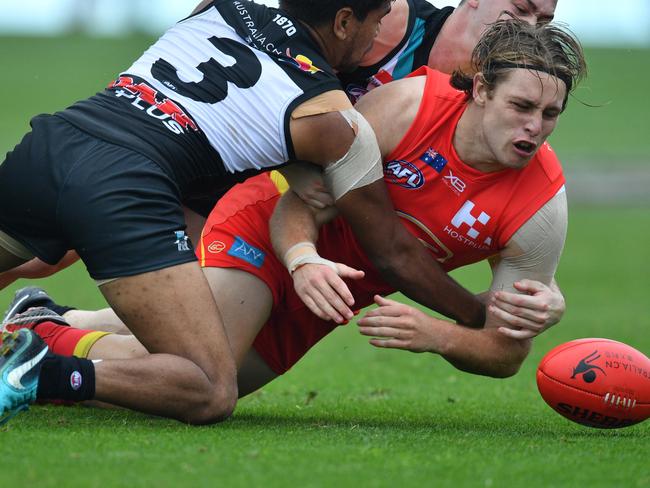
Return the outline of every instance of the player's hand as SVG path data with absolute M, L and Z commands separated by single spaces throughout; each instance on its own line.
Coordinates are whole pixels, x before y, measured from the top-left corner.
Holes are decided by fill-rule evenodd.
M 313 165 L 306 163 L 295 163 L 279 169 L 280 171 L 287 180 L 292 190 L 308 205 L 317 209 L 322 209 L 334 205 L 335 201 L 325 186 L 322 178 L 321 169 Z
M 487 312 L 506 324 L 498 329 L 500 333 L 515 339 L 526 339 L 533 338 L 560 321 L 566 309 L 564 298 L 558 287 L 553 284 L 549 287 L 538 281 L 524 279 L 514 283 L 514 287 L 523 294 L 512 293 L 501 291 L 496 292 L 491 299 Z
M 354 304 L 354 298 L 343 278 L 352 279 L 360 279 L 364 277 L 365 273 L 341 263 L 336 263 L 337 272 L 325 265 L 308 263 L 298 267 L 292 274 L 295 289 L 298 295 L 312 313 L 324 320 L 332 320 L 339 324 L 350 320 L 354 315 L 351 308 Z
M 379 307 L 368 312 L 358 321 L 359 330 L 361 334 L 372 337 L 369 342 L 373 346 L 384 348 L 390 348 L 406 350 L 414 352 L 427 352 L 439 353 L 440 345 L 432 323 L 436 319 L 413 307 L 377 295 L 373 298 Z

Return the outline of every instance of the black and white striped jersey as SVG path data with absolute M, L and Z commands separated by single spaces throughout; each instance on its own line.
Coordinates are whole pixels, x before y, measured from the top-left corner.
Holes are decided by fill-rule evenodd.
M 283 164 L 294 157 L 289 132 L 289 119 L 294 108 L 303 102 L 327 91 L 341 89 L 340 83 L 306 28 L 280 10 L 241 0 L 215 0 L 211 5 L 174 25 L 104 91 L 57 114 L 90 134 L 145 154 L 171 173 L 178 183 L 183 196 L 206 192 L 214 193 L 215 187 L 226 189 L 252 172 Z

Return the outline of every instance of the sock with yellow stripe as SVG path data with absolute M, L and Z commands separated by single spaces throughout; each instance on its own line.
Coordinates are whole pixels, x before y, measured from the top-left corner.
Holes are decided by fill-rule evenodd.
M 44 321 L 32 328 L 44 341 L 48 346 L 51 352 L 64 356 L 76 356 L 82 358 L 86 358 L 90 350 L 97 341 L 103 337 L 110 334 L 109 332 L 79 329 L 57 324 L 50 321 Z

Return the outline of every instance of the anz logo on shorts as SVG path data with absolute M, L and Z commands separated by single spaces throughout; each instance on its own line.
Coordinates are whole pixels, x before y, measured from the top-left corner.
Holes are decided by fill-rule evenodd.
M 234 242 L 228 251 L 227 254 L 247 262 L 252 265 L 258 268 L 261 268 L 265 259 L 265 253 L 259 249 L 249 244 L 240 237 L 235 235 L 235 240 Z

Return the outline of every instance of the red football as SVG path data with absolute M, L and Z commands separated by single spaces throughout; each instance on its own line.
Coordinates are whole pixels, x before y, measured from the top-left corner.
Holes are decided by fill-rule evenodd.
M 541 395 L 549 406 L 568 419 L 586 426 L 601 428 L 617 428 L 629 426 L 641 422 L 650 416 L 650 359 L 637 350 L 626 344 L 608 339 L 587 338 L 568 342 L 556 347 L 546 354 L 538 366 L 537 375 L 537 384 Z

